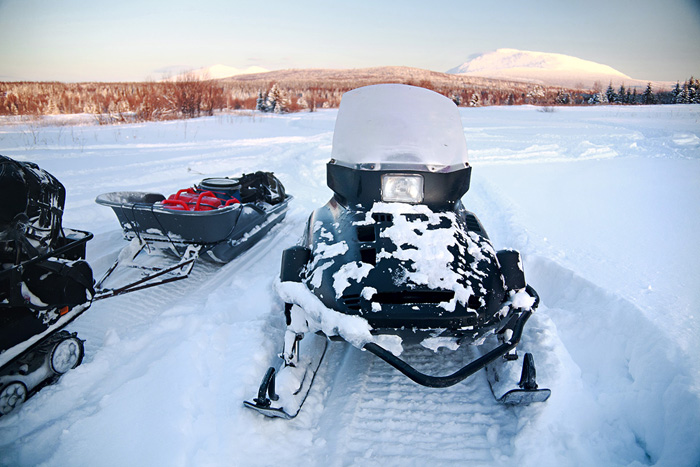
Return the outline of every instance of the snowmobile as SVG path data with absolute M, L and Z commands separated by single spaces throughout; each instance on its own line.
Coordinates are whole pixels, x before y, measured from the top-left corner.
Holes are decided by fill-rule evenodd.
M 243 404 L 267 416 L 289 419 L 298 415 L 331 340 L 344 340 L 379 357 L 418 384 L 430 387 L 451 387 L 485 367 L 494 396 L 504 404 L 527 404 L 548 399 L 551 391 L 537 387 L 533 354 L 525 354 L 522 367 L 516 368 L 517 350 L 525 323 L 538 306 L 538 294 L 526 283 L 519 253 L 513 250 L 495 251 L 480 220 L 460 202 L 470 186 L 471 169 L 459 111 L 452 101 L 430 90 L 404 85 L 387 84 L 362 87 L 346 93 L 342 98 L 334 130 L 331 159 L 327 166 L 327 184 L 334 194 L 328 203 L 311 214 L 300 244 L 284 251 L 278 292 L 285 304 L 286 331 L 280 360 L 265 373 L 256 397 Z M 430 339 L 454 342 L 455 346 L 474 344 L 482 355 L 450 375 L 442 376 L 423 374 L 400 357 L 404 344 L 423 343 Z
M 20 162 L 0 155 L 0 283 L 0 416 L 7 414 L 42 387 L 55 381 L 63 374 L 81 363 L 84 353 L 83 340 L 63 328 L 90 307 L 94 295 L 92 269 L 85 261 L 86 244 L 92 237 L 91 233 L 62 227 L 62 216 L 65 198 L 65 190 L 62 184 L 49 173 L 30 162 Z
M 261 171 L 234 178 L 225 177 L 207 178 L 192 187 L 180 190 L 167 198 L 160 193 L 134 192 L 129 191 L 106 193 L 98 196 L 95 202 L 112 208 L 120 223 L 125 237 L 131 243 L 123 249 L 115 263 L 96 284 L 96 300 L 186 278 L 190 273 L 197 259 L 201 257 L 215 263 L 227 263 L 262 239 L 270 229 L 283 220 L 292 196 L 286 193 L 282 183 L 271 173 Z M 155 259 L 137 260 L 143 252 L 159 258 Z M 138 273 L 135 278 L 124 274 L 129 269 Z M 164 253 L 176 261 L 168 261 Z

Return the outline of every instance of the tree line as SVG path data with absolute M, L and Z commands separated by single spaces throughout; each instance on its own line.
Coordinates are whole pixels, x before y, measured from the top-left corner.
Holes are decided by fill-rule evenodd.
M 271 81 L 260 78 L 252 80 L 201 80 L 189 73 L 171 81 L 129 83 L 0 82 L 0 115 L 31 116 L 86 113 L 95 115 L 98 120 L 105 123 L 177 119 L 212 115 L 216 112 L 243 109 L 282 113 L 287 112 L 312 111 L 323 108 L 337 108 L 344 93 L 357 87 L 382 82 L 394 82 L 425 87 L 449 97 L 459 106 L 521 105 L 552 106 L 614 104 L 649 104 L 698 103 L 700 99 L 700 81 L 692 77 L 669 92 L 654 93 L 650 83 L 642 94 L 621 84 L 617 90 L 610 84 L 606 90 L 590 91 L 512 82 L 464 82 L 456 84 L 446 80 L 430 79 L 349 80 L 321 81 L 307 80 Z
M 192 77 L 187 77 L 171 82 L 119 83 L 71 83 L 49 82 L 22 82 L 0 83 L 0 115 L 36 116 L 43 115 L 88 113 L 110 121 L 143 121 L 198 117 L 204 115 L 213 115 L 214 111 L 223 107 L 224 96 L 221 88 L 206 81 L 200 81 Z
M 654 93 L 650 82 L 644 92 L 639 95 L 635 89 L 626 88 L 622 83 L 617 91 L 613 87 L 611 82 L 604 93 L 598 92 L 593 94 L 590 99 L 589 104 L 626 104 L 630 105 L 641 104 L 645 105 L 664 104 L 687 104 L 700 103 L 700 80 L 691 77 L 681 86 L 680 82 L 677 82 L 675 87 L 669 92 Z

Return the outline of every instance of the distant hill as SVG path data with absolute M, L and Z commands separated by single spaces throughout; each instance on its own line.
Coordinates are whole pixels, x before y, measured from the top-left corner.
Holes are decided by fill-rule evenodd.
M 488 87 L 492 89 L 509 88 L 515 86 L 525 88 L 525 84 L 509 80 L 484 77 L 454 75 L 417 68 L 398 66 L 346 69 L 293 69 L 272 71 L 261 73 L 234 76 L 221 80 L 225 82 L 248 83 L 268 83 L 275 82 L 291 86 L 301 84 L 311 87 L 315 86 L 328 87 L 343 86 L 350 83 L 353 87 L 378 83 L 429 84 L 436 88 L 455 88 L 462 86 Z
M 561 54 L 526 51 L 505 48 L 494 51 L 470 56 L 468 60 L 460 65 L 447 71 L 447 73 L 462 76 L 479 77 L 523 81 L 545 85 L 582 89 L 592 89 L 596 83 L 605 89 L 611 81 L 616 88 L 623 84 L 627 87 L 644 89 L 649 81 L 645 80 L 635 79 L 609 66 L 566 55 Z M 676 83 L 654 81 L 652 85 L 656 90 L 669 89 Z
M 583 103 L 588 97 L 584 95 L 587 91 L 578 91 L 559 86 L 533 84 L 527 81 L 443 73 L 416 68 L 396 66 L 350 69 L 294 69 L 233 76 L 218 81 L 234 90 L 232 96 L 239 100 L 248 102 L 260 93 L 265 93 L 275 85 L 295 102 L 295 96 L 302 100 L 302 108 L 307 105 L 317 108 L 337 107 L 343 93 L 361 86 L 383 83 L 401 83 L 429 88 L 453 99 L 461 105 L 533 104 L 538 105 L 561 103 Z

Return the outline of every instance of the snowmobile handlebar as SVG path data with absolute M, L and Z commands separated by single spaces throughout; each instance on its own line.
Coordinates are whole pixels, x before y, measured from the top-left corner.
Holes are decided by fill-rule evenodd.
M 539 295 L 531 286 L 527 285 L 525 290 L 535 301 L 530 308 L 522 310 L 513 325 L 511 338 L 492 350 L 450 375 L 444 376 L 431 376 L 420 372 L 382 347 L 374 343 L 367 343 L 363 347 L 395 368 L 413 381 L 424 386 L 436 388 L 443 388 L 452 386 L 462 381 L 498 358 L 508 353 L 519 343 L 525 324 L 539 304 L 540 300 Z

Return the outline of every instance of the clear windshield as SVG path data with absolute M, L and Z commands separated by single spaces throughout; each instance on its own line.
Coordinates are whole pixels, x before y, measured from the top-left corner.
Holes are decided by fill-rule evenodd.
M 369 170 L 398 169 L 424 170 L 446 172 L 463 169 L 467 163 L 467 149 L 459 112 L 456 105 L 448 98 L 427 89 L 399 84 L 383 84 L 358 88 L 343 95 L 334 130 L 332 157 L 341 165 Z

